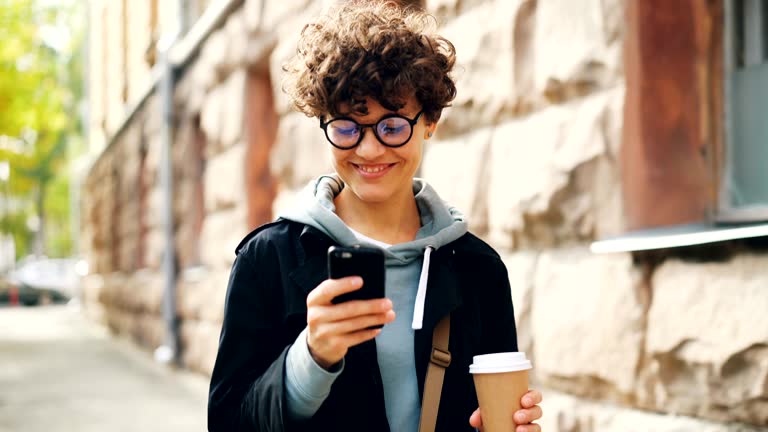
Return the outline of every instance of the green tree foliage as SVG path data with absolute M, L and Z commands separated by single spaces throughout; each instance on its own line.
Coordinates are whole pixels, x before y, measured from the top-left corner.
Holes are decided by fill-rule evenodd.
M 18 257 L 34 251 L 60 256 L 70 253 L 71 237 L 69 226 L 69 196 L 67 164 L 71 146 L 82 142 L 82 127 L 78 109 L 82 96 L 83 2 L 40 0 L 0 0 L 0 117 L 0 161 L 10 161 L 10 180 L 0 188 L 5 205 L 0 207 L 3 219 L 2 228 L 14 235 Z M 33 221 L 39 221 L 37 235 L 40 251 L 33 247 L 35 237 L 31 231 Z

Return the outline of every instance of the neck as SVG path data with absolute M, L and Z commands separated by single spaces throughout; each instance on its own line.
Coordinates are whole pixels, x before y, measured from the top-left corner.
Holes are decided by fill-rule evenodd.
M 352 190 L 346 186 L 334 200 L 337 215 L 352 229 L 374 239 L 390 244 L 397 244 L 414 240 L 421 225 L 416 201 L 411 189 L 409 188 L 402 193 L 385 202 L 369 203 L 359 200 Z

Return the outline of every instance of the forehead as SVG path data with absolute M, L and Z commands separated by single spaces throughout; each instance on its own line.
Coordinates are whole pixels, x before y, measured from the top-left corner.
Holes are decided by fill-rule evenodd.
M 404 105 L 399 109 L 394 111 L 384 107 L 375 99 L 367 97 L 353 107 L 346 103 L 341 104 L 339 111 L 343 113 L 347 113 L 348 116 L 358 120 L 376 119 L 386 115 L 394 113 L 409 116 L 415 115 L 419 110 L 419 105 L 414 95 L 403 99 Z

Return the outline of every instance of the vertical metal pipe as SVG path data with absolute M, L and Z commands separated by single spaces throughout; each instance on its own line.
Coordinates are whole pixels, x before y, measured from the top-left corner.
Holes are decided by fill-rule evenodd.
M 179 27 L 178 32 L 180 35 L 184 35 L 188 29 L 190 16 L 189 11 L 189 0 L 178 0 L 178 25 Z
M 163 199 L 163 222 L 165 246 L 165 252 L 163 256 L 164 288 L 163 316 L 167 329 L 164 349 L 156 352 L 156 356 L 159 360 L 176 364 L 179 360 L 179 338 L 178 321 L 176 309 L 176 281 L 177 271 L 174 235 L 173 212 L 173 175 L 172 152 L 174 123 L 173 100 L 173 90 L 175 82 L 174 68 L 169 58 L 169 51 L 176 39 L 175 35 L 164 41 L 161 52 L 161 66 L 164 73 L 160 83 L 160 95 L 162 103 L 162 124 L 161 133 L 162 149 L 160 173 Z

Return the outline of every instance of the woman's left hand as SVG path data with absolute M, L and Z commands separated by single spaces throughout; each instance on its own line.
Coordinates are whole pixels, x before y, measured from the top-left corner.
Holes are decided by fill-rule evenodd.
M 514 413 L 513 418 L 517 426 L 514 432 L 540 432 L 542 428 L 537 424 L 532 423 L 542 417 L 542 409 L 538 405 L 542 400 L 542 394 L 536 390 L 529 390 L 521 399 L 521 409 Z M 482 420 L 479 407 L 471 416 L 469 420 L 470 425 L 481 430 L 482 430 Z

